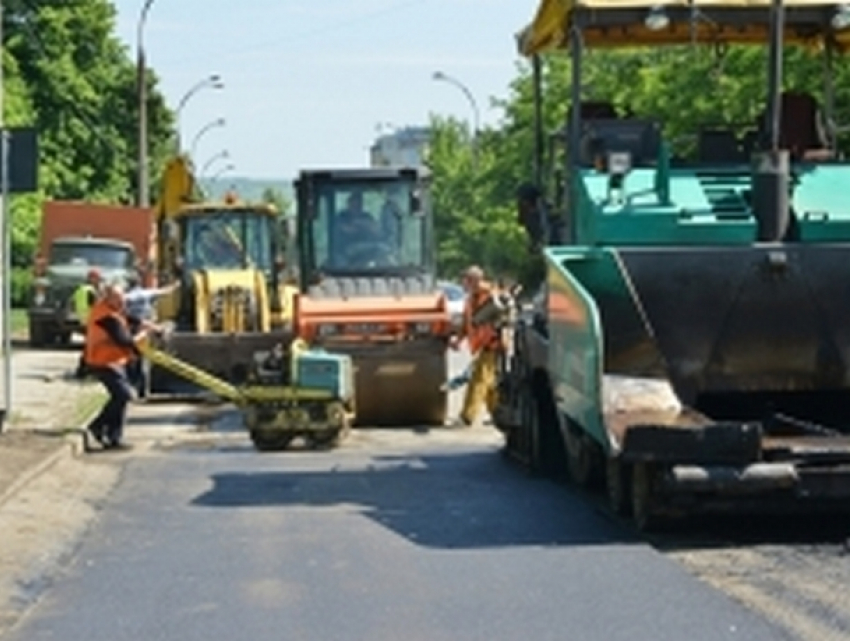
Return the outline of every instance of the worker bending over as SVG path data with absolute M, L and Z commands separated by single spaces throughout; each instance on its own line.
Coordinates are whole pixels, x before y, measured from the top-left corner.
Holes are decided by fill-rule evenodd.
M 88 319 L 84 355 L 87 368 L 106 388 L 109 398 L 100 412 L 90 423 L 86 429 L 107 449 L 122 449 L 130 447 L 122 441 L 127 406 L 133 395 L 133 390 L 127 374 L 127 365 L 140 356 L 136 343 L 144 337 L 148 330 L 156 330 L 152 324 L 143 321 L 141 330 L 135 337 L 131 334 L 125 314 L 123 289 L 117 285 L 109 285 L 104 290 L 104 294 L 92 308 Z
M 476 313 L 489 302 L 494 292 L 492 285 L 484 280 L 484 273 L 480 267 L 472 266 L 465 272 L 463 284 L 467 292 L 467 296 L 460 333 L 452 337 L 450 345 L 453 349 L 458 349 L 463 340 L 467 341 L 473 360 L 470 376 L 459 419 L 465 425 L 470 427 L 476 420 L 483 404 L 491 414 L 495 409 L 497 400 L 496 373 L 498 354 L 503 347 L 500 332 L 491 324 L 476 324 L 474 320 Z

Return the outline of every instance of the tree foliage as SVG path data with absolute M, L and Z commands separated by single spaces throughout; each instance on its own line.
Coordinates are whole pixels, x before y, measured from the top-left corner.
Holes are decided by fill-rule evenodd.
M 288 198 L 281 189 L 273 187 L 265 187 L 261 195 L 261 202 L 274 206 L 281 216 L 287 216 L 290 214 L 291 204 Z
M 439 265 L 446 276 L 452 277 L 463 264 L 480 263 L 492 274 L 527 274 L 533 260 L 516 220 L 515 189 L 523 182 L 534 182 L 534 105 L 530 64 L 521 62 L 505 96 L 493 102 L 502 114 L 498 124 L 477 136 L 478 163 L 473 163 L 471 134 L 462 122 L 436 117 L 432 118 L 433 136 L 428 162 L 434 175 L 433 198 L 436 218 Z M 727 125 L 739 131 L 752 128 L 764 108 L 767 89 L 767 47 L 730 47 L 725 50 L 691 45 L 661 49 L 588 52 L 583 70 L 584 99 L 611 101 L 620 112 L 658 120 L 676 152 L 685 155 L 694 151 L 696 133 L 703 126 Z M 565 126 L 570 102 L 570 64 L 566 55 L 549 55 L 542 62 L 542 109 L 547 137 Z M 809 92 L 821 99 L 824 87 L 823 60 L 821 53 L 789 47 L 785 53 L 784 87 Z M 850 65 L 843 58 L 834 62 L 835 120 L 839 127 L 850 125 Z M 846 150 L 850 139 L 839 137 L 840 147 Z M 548 157 L 550 174 L 556 162 Z
M 3 58 L 4 121 L 10 126 L 35 126 L 39 134 L 39 194 L 13 198 L 13 263 L 20 268 L 28 268 L 38 236 L 41 202 L 45 199 L 77 199 L 98 202 L 131 202 L 136 188 L 138 141 L 138 107 L 135 63 L 115 34 L 115 7 L 107 0 L 5 0 L 3 14 L 4 45 Z M 172 141 L 173 117 L 157 87 L 156 76 L 148 70 L 146 78 L 148 93 L 149 151 L 153 184 Z

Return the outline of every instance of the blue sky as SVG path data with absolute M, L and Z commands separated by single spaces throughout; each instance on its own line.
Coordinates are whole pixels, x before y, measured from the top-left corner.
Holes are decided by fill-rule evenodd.
M 209 130 L 198 143 L 195 161 L 200 167 L 224 149 L 229 152 L 235 175 L 263 178 L 292 178 L 301 167 L 367 165 L 369 147 L 381 122 L 397 126 L 426 124 L 431 112 L 472 120 L 472 108 L 460 88 L 431 79 L 434 72 L 439 70 L 466 84 L 477 102 L 483 125 L 496 123 L 501 114 L 490 106 L 490 97 L 506 95 L 508 83 L 515 76 L 518 59 L 513 35 L 534 15 L 536 0 L 221 0 L 154 0 L 143 35 L 148 64 L 157 71 L 168 103 L 174 107 L 193 85 L 212 74 L 220 74 L 226 87 L 200 91 L 185 104 L 180 120 L 183 139 L 189 143 L 206 124 L 222 116 L 227 125 Z M 135 52 L 136 27 L 143 0 L 117 0 L 119 37 Z M 208 167 L 211 174 L 228 164 L 223 158 Z

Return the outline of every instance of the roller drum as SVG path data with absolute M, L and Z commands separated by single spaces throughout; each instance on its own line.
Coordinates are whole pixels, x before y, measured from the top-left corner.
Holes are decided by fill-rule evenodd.
M 406 341 L 384 345 L 377 344 L 363 345 L 326 345 L 329 351 L 352 355 L 355 371 L 355 426 L 368 427 L 402 427 L 432 425 L 444 425 L 447 414 L 447 393 L 440 389 L 447 376 L 447 353 L 445 340 L 437 339 Z

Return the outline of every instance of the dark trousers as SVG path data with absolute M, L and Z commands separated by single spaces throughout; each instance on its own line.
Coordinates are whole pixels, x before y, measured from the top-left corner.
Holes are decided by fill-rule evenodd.
M 139 397 L 145 397 L 145 375 L 144 360 L 141 358 L 136 358 L 127 365 L 127 370 L 128 378 L 131 384 L 136 391 Z
M 101 435 L 112 444 L 121 443 L 126 415 L 127 407 L 133 396 L 132 386 L 123 368 L 98 368 L 91 371 L 95 376 L 105 387 L 109 395 L 109 399 L 99 413 L 89 424 L 88 430 L 96 436 Z

